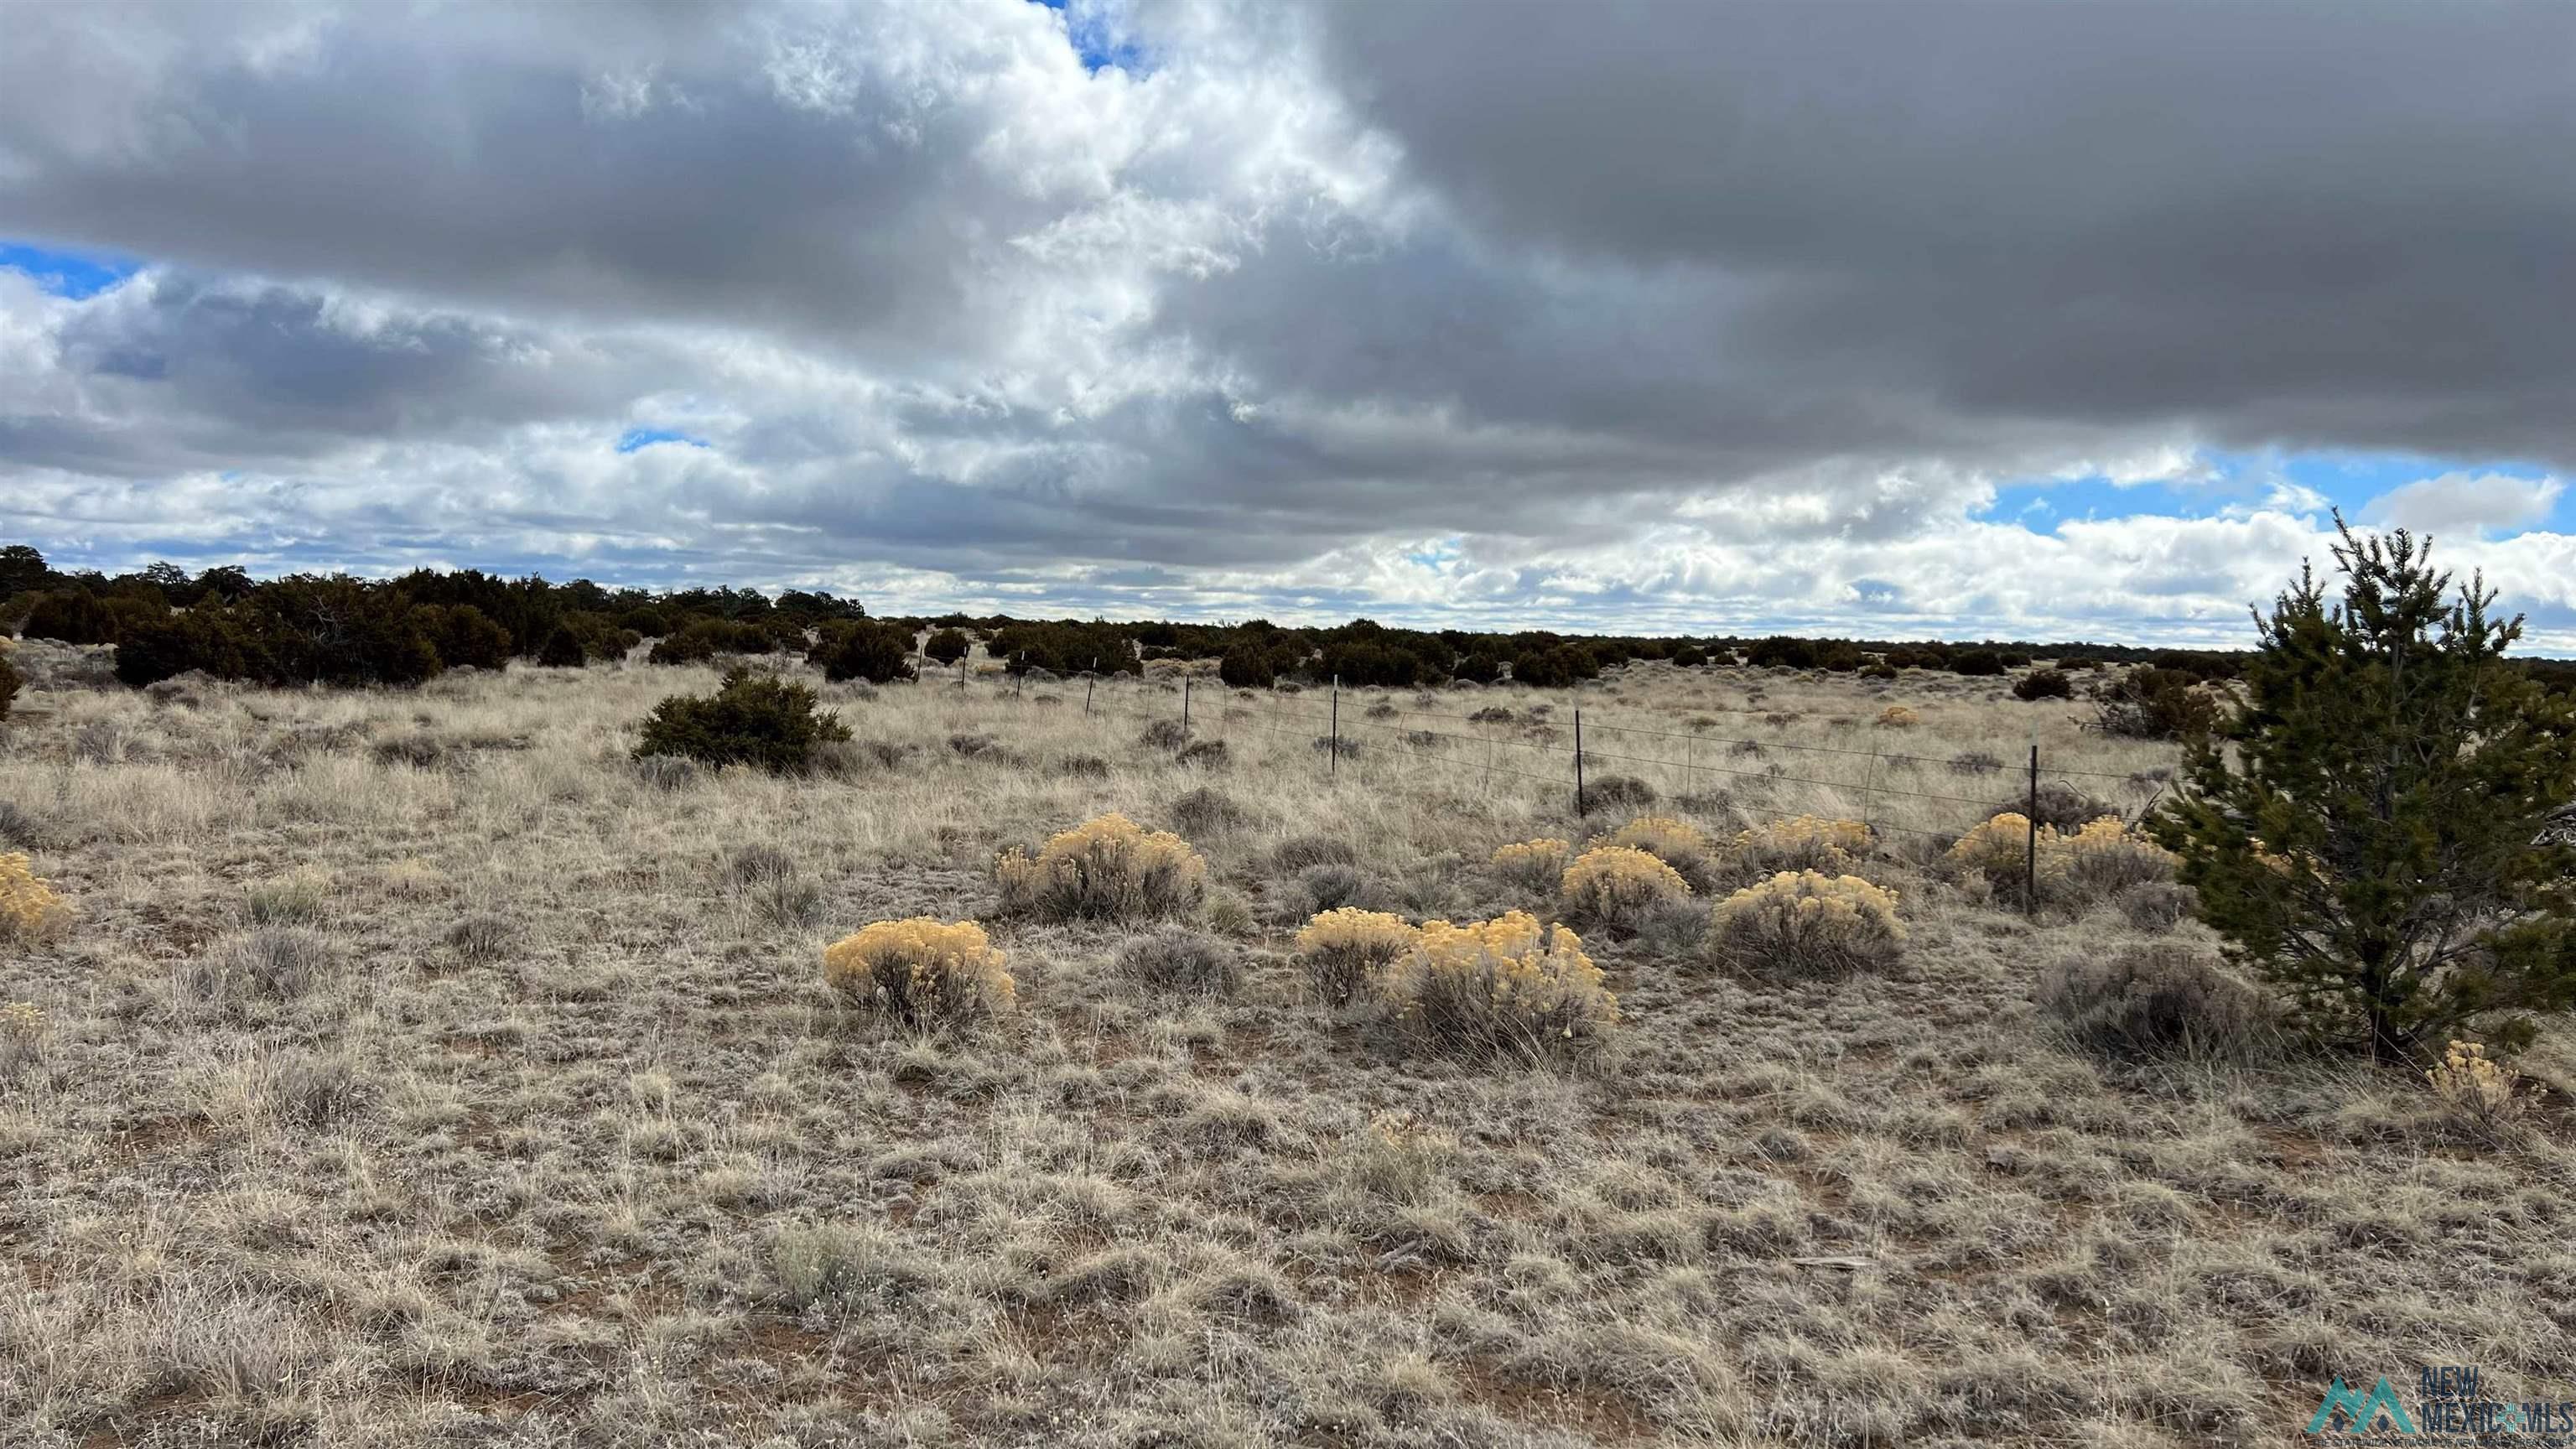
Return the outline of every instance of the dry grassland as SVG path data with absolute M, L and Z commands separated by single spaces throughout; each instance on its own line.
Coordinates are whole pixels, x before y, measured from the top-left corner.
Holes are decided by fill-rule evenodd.
M 2152 797 L 2167 750 L 2078 732 L 2069 706 L 2015 704 L 1995 681 L 1636 668 L 1579 691 L 1343 695 L 1343 723 L 1363 744 L 1328 780 L 1315 695 L 1243 697 L 1199 681 L 1192 734 L 1227 746 L 1185 762 L 1145 726 L 1179 711 L 1168 682 L 1050 683 L 822 689 L 857 738 L 813 779 L 640 767 L 634 725 L 664 693 L 712 688 L 711 670 L 625 667 L 444 678 L 412 694 L 86 688 L 96 660 L 30 643 L 22 715 L 0 734 L 0 851 L 25 850 L 79 912 L 56 939 L 0 944 L 0 998 L 42 1013 L 0 1047 L 0 1444 L 881 1445 L 2283 1444 L 2327 1382 L 2454 1362 L 2555 1392 L 2576 1362 L 2576 1261 L 2561 1113 L 2476 1132 L 2406 1078 L 2313 1061 L 2122 1065 L 2077 1050 L 2031 1002 L 2044 969 L 2171 931 L 2110 906 L 2031 921 L 1930 866 L 1943 841 L 2013 796 L 2033 720 L 2055 778 L 2134 811 Z M 1592 1059 L 1506 1068 L 1407 1051 L 1313 1001 L 1287 940 L 1311 911 L 1340 903 L 1463 920 L 1549 903 L 1486 864 L 1501 843 L 1609 831 L 1637 807 L 1577 820 L 1538 739 L 1563 744 L 1579 704 L 1595 762 L 1715 834 L 1811 810 L 1884 826 L 1865 874 L 1898 891 L 1908 942 L 1896 967 L 1823 979 L 1714 963 L 1687 915 L 1589 948 L 1618 994 L 1622 1023 Z M 1186 835 L 1209 859 L 1216 964 L 1203 991 L 1154 973 L 1149 928 L 994 920 L 993 857 L 1110 809 Z M 991 1025 L 913 1036 L 845 1006 L 822 985 L 820 948 L 870 920 L 983 918 L 1017 979 L 1017 1010 Z M 2530 1068 L 2563 1082 L 2555 1036 Z

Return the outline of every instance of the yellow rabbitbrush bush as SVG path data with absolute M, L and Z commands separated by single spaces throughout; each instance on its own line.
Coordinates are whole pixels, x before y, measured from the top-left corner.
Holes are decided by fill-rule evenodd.
M 1555 886 L 1561 878 L 1571 851 L 1570 843 L 1562 839 L 1542 837 L 1498 847 L 1488 862 L 1508 881 L 1528 889 L 1543 889 Z
M 1658 908 L 1688 899 L 1692 894 L 1690 886 L 1672 867 L 1648 852 L 1630 846 L 1610 845 L 1589 849 L 1564 871 L 1561 881 L 1561 897 L 1568 916 L 1620 928 L 1634 928 Z
M 2453 1039 L 2441 1064 L 2427 1071 L 2427 1078 L 2437 1096 L 2453 1111 L 2481 1124 L 2497 1124 L 2520 1116 L 2531 1100 L 2519 1092 L 2520 1074 L 2513 1067 L 2488 1056 L 2484 1044 Z
M 1721 952 L 1750 967 L 1784 963 L 1809 974 L 1891 966 L 1901 954 L 1906 933 L 1897 919 L 1897 894 L 1859 876 L 1787 871 L 1734 893 L 1714 909 L 1711 940 Z
M 2037 831 L 2036 866 L 2041 898 L 2073 905 L 2104 898 L 2139 883 L 2172 879 L 2176 858 L 2151 840 L 2130 830 L 2118 816 L 2103 816 L 2067 835 L 2043 824 Z M 1996 815 L 1959 838 L 1946 855 L 1953 870 L 1987 879 L 1998 891 L 2018 891 L 2031 867 L 2032 839 L 2029 818 L 2015 811 Z
M 1324 1003 L 1337 1006 L 1354 999 L 1373 974 L 1414 949 L 1419 939 L 1419 930 L 1395 915 L 1346 907 L 1316 914 L 1293 940 L 1298 956 Z
M 1713 847 L 1705 834 L 1687 822 L 1669 816 L 1649 815 L 1637 817 L 1614 831 L 1591 842 L 1592 847 L 1619 846 L 1642 850 L 1671 866 L 1688 882 L 1703 886 L 1708 881 Z
M 1965 833 L 1950 847 L 1945 859 L 1955 870 L 1984 877 L 2000 890 L 2022 879 L 2027 862 L 2030 820 L 2020 812 L 2005 812 L 1994 816 Z M 2053 828 L 2046 828 L 2043 833 L 2054 836 Z
M 47 881 L 32 874 L 30 857 L 23 853 L 0 854 L 0 934 L 36 940 L 51 935 L 68 923 L 72 911 Z
M 1168 832 L 1149 832 L 1115 811 L 1050 837 L 1034 858 L 1016 848 L 997 858 L 996 876 L 1006 914 L 1033 914 L 1052 920 L 1168 918 L 1195 913 L 1206 898 L 1206 867 L 1203 858 L 1183 838 Z
M 1870 827 L 1858 821 L 1803 815 L 1750 828 L 1738 834 L 1734 849 L 1735 864 L 1743 870 L 1762 875 L 1803 871 L 1842 872 L 1873 848 Z
M 1396 1024 L 1435 1047 L 1478 1057 L 1535 1057 L 1590 1048 L 1618 1019 L 1617 1002 L 1573 931 L 1562 925 L 1544 926 L 1528 913 L 1515 911 L 1487 921 L 1462 924 L 1433 920 L 1421 926 L 1413 949 L 1372 975 L 1372 997 Z
M 873 923 L 827 947 L 822 957 L 826 982 L 849 998 L 914 1026 L 956 1021 L 1008 1011 L 1015 1001 L 1016 988 L 1002 954 L 991 947 L 982 928 L 970 920 L 944 924 L 929 916 Z
M 1919 722 L 1919 714 L 1907 706 L 1891 704 L 1882 710 L 1875 722 L 1881 728 L 1911 728 Z
M 2087 900 L 2107 897 L 2137 884 L 2172 879 L 2179 859 L 2154 841 L 2129 829 L 2119 816 L 2103 816 L 2043 846 L 2044 851 L 2054 849 L 2057 877 L 2068 894 Z

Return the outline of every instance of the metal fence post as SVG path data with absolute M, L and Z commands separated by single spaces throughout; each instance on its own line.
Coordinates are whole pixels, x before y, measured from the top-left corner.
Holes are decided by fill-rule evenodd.
M 2038 820 L 2039 750 L 2035 740 L 2030 747 L 2029 757 L 2025 886 L 2025 917 L 2036 919 L 2036 855 Z
M 1093 691 L 1096 684 L 1096 660 L 1095 662 L 1095 672 L 1086 676 L 1085 716 L 1090 716 L 1092 712 L 1092 701 Z
M 1340 741 L 1338 735 L 1338 673 L 1332 679 L 1331 712 L 1327 751 L 1328 757 L 1328 777 L 1337 777 L 1337 767 Z
M 1584 775 L 1582 715 L 1579 707 L 1574 710 L 1574 751 L 1575 799 L 1578 816 L 1588 813 Z
M 1868 767 L 1864 777 L 1862 822 L 1865 827 L 1871 825 L 1871 821 L 1875 770 L 1878 758 L 1878 745 L 1873 741 L 1868 763 Z
M 1182 727 L 1184 740 L 1188 738 L 1191 725 L 1191 697 L 1192 683 L 1186 677 L 1183 682 L 1183 704 Z

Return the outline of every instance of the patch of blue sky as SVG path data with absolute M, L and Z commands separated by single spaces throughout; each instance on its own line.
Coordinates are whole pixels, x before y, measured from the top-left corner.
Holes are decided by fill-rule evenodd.
M 2204 477 L 2120 482 L 2103 475 L 2024 480 L 2002 485 L 1984 516 L 1996 522 L 2018 522 L 2039 532 L 2052 532 L 2060 521 L 2152 516 L 2204 519 L 2260 507 L 2320 515 L 2337 508 L 2357 522 L 2373 501 L 2409 483 L 2453 473 L 2496 474 L 2534 480 L 2550 475 L 2547 468 L 2517 459 L 2474 459 L 2379 451 L 2204 450 L 2194 460 L 2205 467 Z M 2561 495 L 2551 518 L 2536 526 L 2561 530 L 2576 528 L 2576 497 Z
M 116 286 L 142 269 L 137 260 L 106 252 L 54 248 L 23 241 L 0 239 L 0 268 L 25 273 L 48 293 L 76 300 L 85 299 Z
M 1087 71 L 1095 75 L 1105 69 L 1116 69 L 1131 75 L 1142 75 L 1150 69 L 1147 56 L 1134 40 L 1115 31 L 1101 15 L 1097 6 L 1077 3 L 1073 0 L 1034 0 L 1037 4 L 1061 14 L 1068 40 Z
M 615 450 L 621 454 L 630 454 L 645 448 L 666 444 L 677 444 L 704 449 L 709 446 L 705 440 L 673 429 L 638 427 L 626 430 L 616 441 Z
M 2190 518 L 2214 516 L 2234 500 L 2202 485 L 2159 482 L 2119 483 L 2098 475 L 2071 479 L 2044 479 L 2000 486 L 1985 516 L 1996 522 L 2017 522 L 2037 532 L 2052 532 L 2061 521 L 2109 519 L 2141 515 L 2155 515 Z
M 1406 551 L 1403 556 L 1408 563 L 1437 573 L 1463 559 L 1463 539 L 1454 536 L 1424 544 L 1419 548 Z

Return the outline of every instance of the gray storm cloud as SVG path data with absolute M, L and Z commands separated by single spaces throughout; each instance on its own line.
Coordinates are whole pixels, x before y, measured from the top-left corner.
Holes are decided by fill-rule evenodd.
M 1186 0 L 1079 6 L 1076 25 L 1132 45 L 1134 69 L 1087 69 L 1058 13 L 1017 0 L 748 5 L 32 7 L 0 48 L 0 233 L 142 258 L 141 277 L 82 302 L 0 275 L 0 527 L 109 557 L 192 538 L 212 557 L 282 536 L 359 566 L 409 561 L 428 540 L 652 575 L 656 563 L 764 580 L 1114 609 L 1126 585 L 1162 609 L 1244 612 L 1302 598 L 1501 620 L 1545 597 L 1557 623 L 1720 627 L 1744 619 L 2124 631 L 2233 618 L 2314 540 L 2314 519 L 2138 519 L 2039 536 L 1983 514 L 1997 483 L 2206 446 L 2396 450 L 2567 467 L 2576 237 L 2576 13 L 2559 6 L 2334 4 L 1262 5 Z M 2555 534 L 2486 541 L 2496 569 L 2567 605 Z M 679 427 L 708 448 L 613 451 L 632 426 Z M 2480 517 L 2537 523 L 2538 514 L 2496 484 Z M 2026 571 L 2005 586 L 1965 562 L 2002 552 Z

